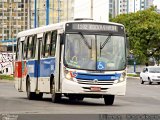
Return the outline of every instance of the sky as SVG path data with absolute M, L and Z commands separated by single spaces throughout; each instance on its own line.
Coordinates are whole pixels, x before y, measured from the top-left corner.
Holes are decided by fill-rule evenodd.
M 109 17 L 109 13 L 107 12 L 109 7 L 109 0 L 94 0 L 93 3 L 93 19 L 96 20 L 103 21 L 107 21 L 109 20 L 108 15 Z M 75 0 L 75 7 L 74 18 L 91 18 L 91 0 Z
M 93 7 L 93 14 L 94 12 L 93 16 L 94 20 L 107 21 L 109 20 L 108 16 L 109 16 L 107 12 L 104 12 L 108 10 L 109 6 L 109 0 L 94 0 Z M 74 18 L 90 18 L 91 16 L 91 0 L 75 0 L 75 9 Z M 157 9 L 160 9 L 160 0 L 155 0 L 153 1 L 154 5 L 155 5 L 159 8 Z
M 160 0 L 154 0 L 153 4 L 154 3 L 155 6 L 156 4 L 159 10 L 160 8 Z

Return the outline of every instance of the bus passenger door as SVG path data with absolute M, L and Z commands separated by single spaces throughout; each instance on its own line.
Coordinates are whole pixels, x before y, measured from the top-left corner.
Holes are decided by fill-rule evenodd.
M 37 54 L 36 53 L 37 57 L 36 55 L 36 62 L 37 60 L 35 67 L 36 83 L 36 87 L 35 92 L 38 93 L 40 92 L 39 84 L 40 76 L 40 62 L 42 47 L 42 43 L 43 33 L 39 34 L 38 33 L 37 38 L 38 46 L 36 50 Z
M 17 39 L 16 53 L 15 63 L 14 74 L 15 83 L 15 87 L 18 91 L 20 88 L 21 74 L 21 65 L 20 52 L 22 51 L 21 46 L 20 38 Z
M 19 89 L 17 90 L 21 92 L 23 91 L 22 88 L 22 83 L 23 71 L 23 67 L 24 63 L 23 65 L 24 60 L 23 62 L 24 56 L 24 43 L 25 37 L 21 37 L 23 38 L 20 38 L 20 40 L 18 44 L 17 53 L 16 52 L 17 56 L 16 54 L 15 70 L 15 76 L 17 80 L 17 84 L 16 82 L 17 86 L 15 87 Z
M 57 41 L 56 46 L 56 50 L 55 57 L 56 55 L 55 66 L 55 80 L 54 78 L 55 82 L 54 80 L 55 84 L 55 92 L 60 93 L 61 91 L 61 67 L 62 63 L 61 65 L 62 60 L 61 62 L 62 58 L 61 59 L 62 55 L 63 57 L 62 52 L 61 38 L 61 34 L 60 36 L 61 32 L 60 34 L 58 30 Z

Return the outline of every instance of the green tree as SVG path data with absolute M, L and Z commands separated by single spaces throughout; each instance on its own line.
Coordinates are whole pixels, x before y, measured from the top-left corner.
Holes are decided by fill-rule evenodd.
M 139 11 L 135 13 L 125 14 L 120 15 L 115 18 L 111 19 L 112 22 L 115 22 L 123 24 L 126 28 L 126 31 L 128 34 L 129 35 L 130 47 L 133 53 L 140 63 L 148 63 L 148 61 L 150 57 L 154 57 L 157 61 L 159 61 L 160 51 L 160 13 L 159 15 L 156 11 L 155 13 L 155 7 L 152 7 L 146 10 L 140 11 Z

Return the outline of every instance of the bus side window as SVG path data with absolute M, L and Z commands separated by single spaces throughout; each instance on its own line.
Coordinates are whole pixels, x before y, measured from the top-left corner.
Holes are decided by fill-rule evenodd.
M 34 55 L 35 51 L 35 44 L 36 40 L 35 42 L 35 36 L 30 36 L 28 39 L 28 43 L 27 41 L 28 45 L 28 53 L 27 51 L 28 55 L 27 58 L 30 59 L 30 58 L 34 58 L 35 53 Z
M 26 37 L 24 42 L 23 45 L 23 54 L 22 52 L 23 59 L 26 59 L 27 57 L 27 53 L 28 55 L 27 51 L 28 47 L 27 48 L 28 44 L 28 37 Z
M 17 40 L 16 53 L 16 60 L 18 60 L 19 56 L 19 51 L 20 47 L 19 49 L 20 45 L 20 38 L 17 39 Z
M 44 57 L 48 57 L 50 55 L 49 52 L 50 45 L 51 37 L 51 32 L 49 32 L 45 34 L 44 40 L 44 44 L 43 48 L 44 46 L 43 51 L 43 55 Z
M 36 47 L 37 37 L 36 35 L 33 36 L 33 40 L 32 43 L 33 41 L 32 47 L 33 45 L 32 49 L 32 53 L 31 57 L 34 58 L 35 58 Z
M 53 31 L 51 35 L 51 39 L 50 50 L 50 56 L 55 56 L 56 45 L 57 37 L 57 31 Z

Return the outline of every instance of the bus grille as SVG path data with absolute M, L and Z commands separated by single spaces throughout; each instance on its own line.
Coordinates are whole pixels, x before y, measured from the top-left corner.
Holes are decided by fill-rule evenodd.
M 84 84 L 95 85 L 113 85 L 114 84 L 114 80 L 83 80 L 79 79 L 76 81 L 80 84 Z

